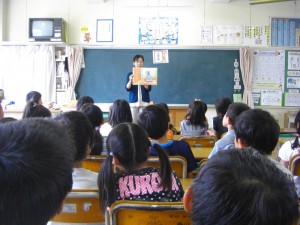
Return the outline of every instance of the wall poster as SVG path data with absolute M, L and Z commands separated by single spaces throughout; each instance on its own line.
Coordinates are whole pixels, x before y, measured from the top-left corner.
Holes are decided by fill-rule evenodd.
M 178 43 L 178 18 L 174 17 L 152 17 L 150 18 L 139 18 L 139 44 L 144 45 L 149 45 L 147 44 L 156 45 L 154 44 L 161 45 L 177 45 Z

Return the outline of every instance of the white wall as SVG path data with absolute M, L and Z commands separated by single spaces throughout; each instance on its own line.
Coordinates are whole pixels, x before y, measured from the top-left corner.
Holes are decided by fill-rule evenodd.
M 96 19 L 114 19 L 114 42 L 108 45 L 123 46 L 138 45 L 138 17 L 169 17 L 173 16 L 179 18 L 179 45 L 200 45 L 200 26 L 205 24 L 208 25 L 269 25 L 269 16 L 300 17 L 300 0 L 277 3 L 273 3 L 256 5 L 250 5 L 247 0 L 232 0 L 228 3 L 211 3 L 211 0 L 8 0 L 5 11 L 7 14 L 4 19 L 7 29 L 5 37 L 2 41 L 17 42 L 27 42 L 28 17 L 62 17 L 66 20 L 68 25 L 69 44 L 80 44 L 80 25 L 88 25 L 93 31 L 92 44 L 100 44 L 95 42 Z M 6 0 L 0 0 L 1 2 Z
M 107 45 L 120 46 L 132 46 L 138 49 L 138 21 L 139 17 L 179 17 L 179 45 L 201 45 L 200 40 L 200 29 L 201 25 L 269 25 L 270 16 L 283 17 L 296 17 L 300 18 L 300 0 L 286 2 L 255 5 L 250 5 L 247 0 L 232 0 L 226 4 L 211 3 L 211 0 L 0 0 L 0 41 L 16 43 L 27 43 L 28 29 L 28 18 L 33 17 L 61 17 L 67 20 L 69 41 L 70 44 L 80 44 L 80 25 L 88 25 L 94 34 L 91 43 L 93 45 L 101 45 L 95 42 L 96 19 L 114 19 L 114 42 Z M 265 108 L 274 115 L 282 128 L 284 123 L 284 114 L 290 110 L 298 108 L 280 108 L 276 107 L 272 108 Z M 214 116 L 214 108 L 210 107 L 208 118 Z

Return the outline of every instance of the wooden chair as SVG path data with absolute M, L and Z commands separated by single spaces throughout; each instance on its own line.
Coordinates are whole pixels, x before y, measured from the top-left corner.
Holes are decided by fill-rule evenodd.
M 290 159 L 289 164 L 289 169 L 294 176 L 300 176 L 300 154 L 297 154 L 295 155 Z
M 110 225 L 138 225 L 161 224 L 161 225 L 178 224 L 191 225 L 190 215 L 184 210 L 182 202 L 147 202 L 131 201 L 121 200 L 123 201 L 118 201 L 113 204 L 110 209 L 109 216 Z
M 180 156 L 169 156 L 169 159 L 172 169 L 175 171 L 179 178 L 187 178 L 187 161 L 184 157 Z M 155 168 L 160 168 L 159 157 L 155 156 L 150 156 L 147 162 L 148 166 L 157 167 Z
M 63 211 L 50 220 L 51 224 L 72 223 L 87 223 L 93 225 L 100 224 L 104 224 L 105 220 L 104 214 L 100 210 L 99 205 L 99 201 L 98 192 L 86 192 L 70 192 L 67 196 L 64 203 L 63 207 Z
M 107 157 L 108 156 L 99 156 L 93 155 L 95 156 L 89 156 L 84 160 L 83 161 L 83 168 L 93 171 L 98 173 L 100 169 L 102 164 Z
M 202 135 L 200 136 L 183 136 L 179 138 L 179 140 L 183 140 L 189 143 L 190 147 L 213 147 L 217 139 L 215 136 L 209 135 Z

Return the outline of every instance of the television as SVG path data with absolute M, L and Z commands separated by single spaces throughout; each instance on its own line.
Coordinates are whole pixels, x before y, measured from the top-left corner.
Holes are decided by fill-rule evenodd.
M 66 37 L 66 24 L 63 18 L 29 18 L 29 41 L 36 42 L 41 42 L 45 41 L 50 42 L 67 42 Z

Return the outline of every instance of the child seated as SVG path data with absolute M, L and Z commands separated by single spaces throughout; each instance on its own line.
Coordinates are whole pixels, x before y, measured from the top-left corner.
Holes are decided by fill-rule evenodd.
M 216 117 L 213 117 L 213 133 L 209 134 L 216 136 L 219 140 L 222 136 L 222 135 L 228 131 L 227 127 L 223 126 L 223 118 L 227 111 L 229 106 L 232 102 L 230 98 L 224 97 L 216 100 L 214 104 L 217 115 Z
M 72 152 L 75 148 L 71 139 L 63 127 L 51 120 L 47 120 L 40 118 L 31 118 L 22 120 L 3 123 L 0 124 L 0 197 L 0 210 L 1 208 L 0 218 L 1 224 L 10 225 L 46 225 L 51 218 L 62 210 L 62 206 L 64 199 L 72 187 Z
M 72 189 L 97 189 L 97 181 L 98 173 L 83 168 L 83 160 L 89 155 L 91 150 L 90 146 L 93 142 L 92 143 L 93 137 L 93 130 L 92 125 L 88 119 L 83 113 L 76 111 L 69 111 L 57 115 L 54 119 L 62 123 L 69 134 L 74 140 L 75 148 L 76 146 L 76 151 L 72 152 L 74 156 L 72 178 L 73 176 L 73 185 Z
M 187 161 L 187 167 L 188 177 L 193 177 L 192 173 L 198 166 L 190 147 L 188 143 L 184 141 L 168 140 L 167 134 L 168 128 L 169 119 L 169 115 L 166 110 L 159 105 L 149 105 L 139 114 L 138 123 L 141 126 L 147 131 L 149 138 L 151 138 L 152 142 L 158 144 L 166 150 L 169 155 L 176 155 L 183 156 Z M 157 154 L 154 148 L 151 149 L 150 155 L 157 155 Z
M 281 147 L 279 151 L 278 156 L 280 159 L 280 163 L 287 168 L 288 168 L 290 159 L 295 155 L 300 153 L 299 134 L 300 136 L 300 111 L 299 111 L 296 116 L 294 122 L 294 123 L 296 127 L 297 134 L 294 140 L 285 142 Z M 294 176 L 294 182 L 296 186 L 297 190 L 297 193 L 300 199 L 300 177 L 298 176 Z
M 186 119 L 181 122 L 181 135 L 186 136 L 192 136 L 207 135 L 208 125 L 205 115 L 207 109 L 207 105 L 203 102 L 200 100 L 195 100 L 189 104 L 189 109 L 187 114 L 185 118 Z
M 216 154 L 220 151 L 227 150 L 232 148 L 235 147 L 235 138 L 234 125 L 237 117 L 244 111 L 249 109 L 251 108 L 247 105 L 243 103 L 232 103 L 229 107 L 224 117 L 223 118 L 223 126 L 228 128 L 228 132 L 225 134 L 223 138 L 218 140 L 215 144 L 213 149 L 208 158 L 210 158 Z
M 157 152 L 160 160 L 160 169 L 147 166 L 147 161 L 150 151 L 151 142 L 143 128 L 136 124 L 132 123 L 122 123 L 113 128 L 107 139 L 107 148 L 109 155 L 103 164 L 99 174 L 98 180 L 100 207 L 104 212 L 113 202 L 120 200 L 153 201 L 180 201 L 183 195 L 183 191 L 182 186 L 178 177 L 175 173 L 171 171 L 171 166 L 169 162 L 168 156 L 164 150 L 159 145 L 155 144 L 153 145 Z M 118 173 L 113 173 L 113 165 L 121 172 Z
M 215 156 L 209 159 L 193 182 L 192 186 L 186 190 L 184 197 L 184 205 L 186 210 L 191 212 L 191 221 L 193 225 L 268 225 L 293 225 L 298 224 L 299 215 L 297 195 L 294 188 L 293 182 L 286 177 L 266 156 L 262 155 L 252 148 L 244 148 L 242 149 L 234 149 L 220 152 Z

